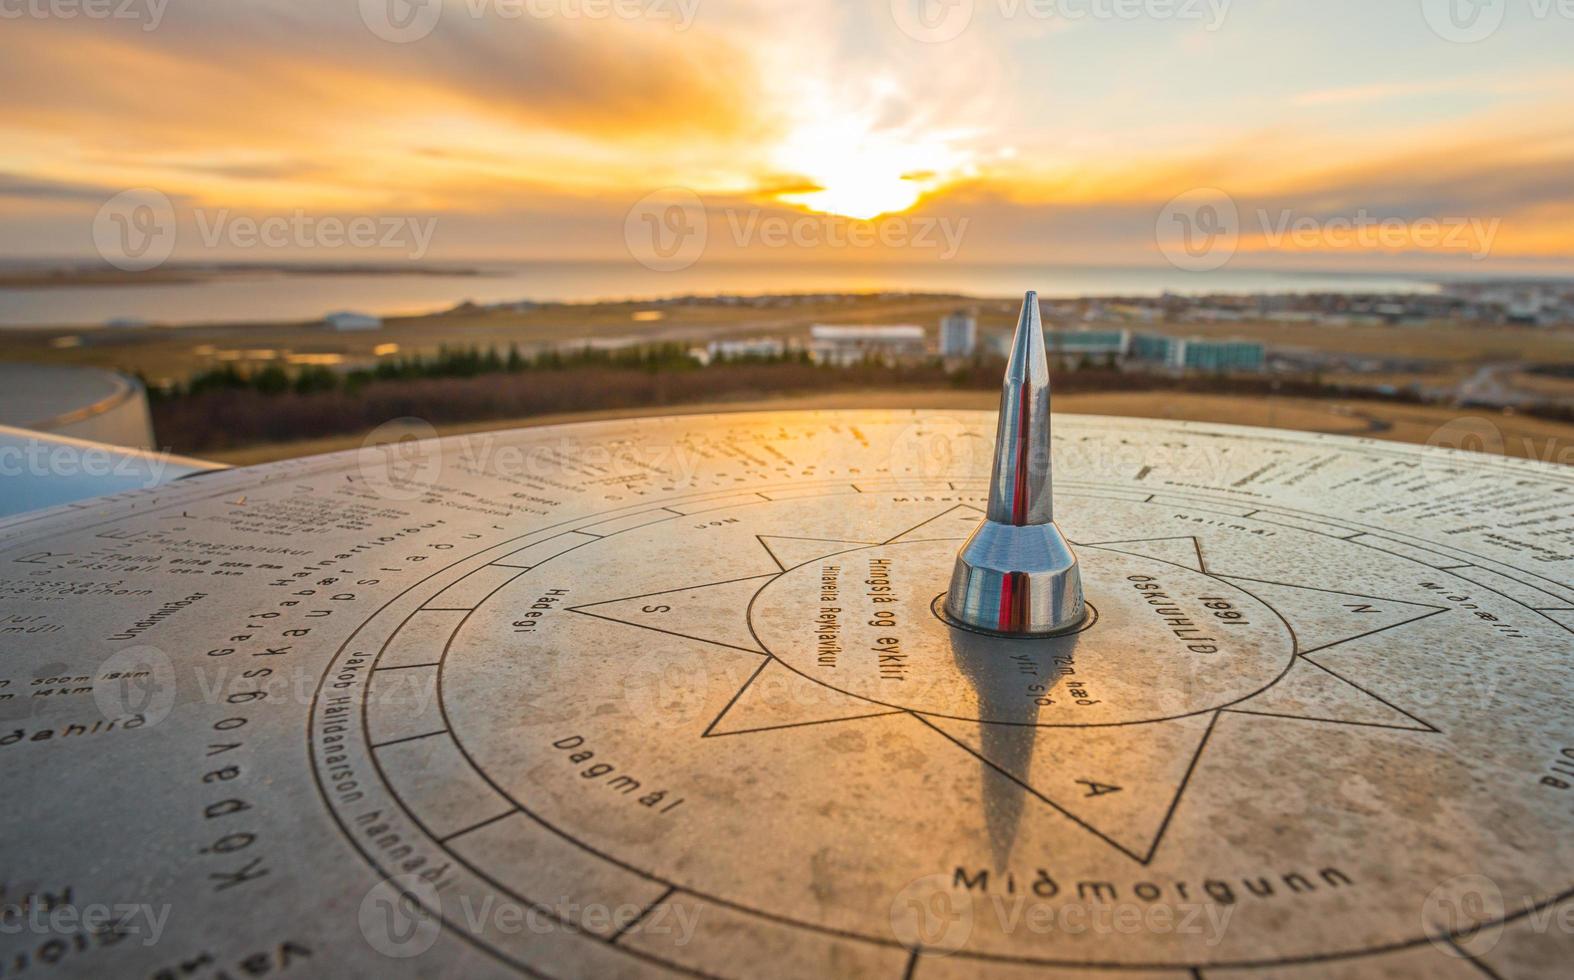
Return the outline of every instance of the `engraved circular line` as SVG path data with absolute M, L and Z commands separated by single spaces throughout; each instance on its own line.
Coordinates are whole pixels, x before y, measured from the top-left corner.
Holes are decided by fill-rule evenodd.
M 1090 630 L 1098 621 L 1097 607 L 1092 603 L 1084 600 L 1085 612 L 1083 618 L 1073 627 L 1063 629 L 1057 632 L 1044 634 L 1023 634 L 992 630 L 955 620 L 950 617 L 944 606 L 948 591 L 937 594 L 929 605 L 931 614 L 945 626 L 984 636 L 1007 639 L 1032 640 L 1051 640 L 1079 634 Z
M 1168 565 L 1211 578 L 1244 593 L 1273 613 L 1291 638 L 1291 656 L 1281 672 L 1261 688 L 1225 704 L 1158 718 L 1098 723 L 1053 723 L 997 721 L 924 710 L 887 702 L 845 690 L 806 674 L 769 650 L 769 646 L 759 637 L 753 626 L 753 608 L 760 595 L 781 576 L 777 576 L 765 584 L 751 597 L 747 607 L 748 625 L 751 637 L 776 662 L 804 679 L 850 697 L 896 710 L 934 718 L 1005 726 L 1061 729 L 1114 728 L 1173 721 L 1228 709 L 1265 692 L 1280 682 L 1294 667 L 1298 654 L 1298 643 L 1293 628 L 1276 608 L 1248 590 L 1214 575 L 1161 559 L 1121 552 L 1093 545 L 1078 545 L 1083 548 L 1093 548 Z M 878 543 L 831 554 L 840 555 L 885 546 Z M 1121 499 L 1123 503 L 1146 504 Z M 793 567 L 801 568 L 807 562 Z
M 520 810 L 541 825 L 585 850 L 589 853 L 633 873 L 687 892 L 705 900 L 714 902 L 719 905 L 781 923 L 789 926 L 827 933 L 861 941 L 872 942 L 878 945 L 892 945 L 902 949 L 901 944 L 878 938 L 873 938 L 863 935 L 800 922 L 786 917 L 740 905 L 720 898 L 684 888 L 659 876 L 643 871 L 621 860 L 602 853 L 549 823 L 528 809 L 521 805 Z M 597 517 L 601 515 L 591 515 L 581 518 L 573 519 L 530 532 L 486 549 L 477 552 L 472 555 L 458 560 L 445 567 L 434 572 L 426 578 L 415 583 L 409 587 L 403 592 L 389 600 L 358 627 L 331 658 L 324 670 L 323 679 L 319 684 L 317 693 L 313 697 L 312 712 L 307 719 L 309 735 L 317 702 L 321 695 L 322 687 L 336 662 L 342 657 L 344 650 L 365 625 L 382 613 L 389 606 L 400 598 L 434 578 L 438 577 L 455 567 L 480 555 L 515 541 L 521 540 L 539 533 L 543 530 L 549 530 L 582 521 L 588 522 L 580 526 L 589 526 L 591 517 Z M 1305 957 L 1284 958 L 1276 960 L 1244 961 L 1231 964 L 1217 964 L 1199 963 L 1194 965 L 1200 967 L 1209 967 L 1217 969 L 1223 967 L 1242 968 L 1316 962 L 1324 962 L 1336 960 L 1361 958 L 1414 947 L 1426 942 L 1430 942 L 1434 937 L 1428 935 L 1424 935 L 1418 939 L 1403 941 L 1356 951 L 1348 951 L 1326 954 L 1315 954 Z M 1143 965 L 1119 964 L 1100 964 L 1082 963 L 1074 961 L 1051 961 L 1027 959 L 996 954 L 980 953 L 966 953 L 970 957 L 991 961 L 1036 964 L 1040 965 L 1082 967 L 1100 969 L 1123 969 L 1144 968 Z M 314 776 L 318 784 L 319 794 L 323 799 L 324 804 L 339 825 L 342 832 L 356 850 L 361 852 L 368 861 L 375 868 L 380 868 L 375 861 L 365 854 L 339 818 L 336 810 L 324 791 L 321 784 L 320 775 L 317 771 L 315 752 L 312 756 Z M 1505 917 L 1497 923 L 1481 923 L 1471 928 L 1477 928 L 1482 925 L 1504 924 L 1514 921 L 1542 908 L 1557 904 L 1574 895 L 1574 887 L 1566 891 L 1554 896 L 1541 903 L 1528 907 L 1520 912 Z M 1307 533 L 1329 538 L 1336 541 L 1342 540 L 1346 543 L 1368 548 L 1392 555 L 1396 558 L 1426 567 L 1456 579 L 1463 579 L 1463 576 L 1454 575 L 1452 570 L 1434 568 L 1409 557 L 1384 551 L 1368 544 L 1347 539 L 1342 539 L 1306 529 L 1290 528 Z M 1513 604 L 1532 612 L 1541 612 L 1533 607 L 1526 606 L 1523 602 L 1515 598 L 1488 587 L 1483 587 Z M 1292 515 L 1312 512 L 1300 512 L 1293 508 L 1270 505 L 1257 508 L 1259 511 L 1280 512 Z M 1190 497 L 1197 498 L 1209 503 L 1217 503 L 1221 502 L 1195 494 L 1178 493 L 1171 495 L 1185 498 Z M 490 780 L 469 757 L 463 746 L 459 745 L 460 750 L 470 763 L 484 779 Z M 1114 499 L 1124 503 L 1141 504 L 1146 505 L 1151 504 L 1152 500 L 1136 501 L 1121 497 L 1104 499 Z M 443 586 L 446 588 L 479 570 L 479 568 L 466 573 Z M 491 952 L 491 948 L 480 942 L 473 937 L 465 936 L 481 948 Z M 448 849 L 435 839 L 430 841 L 439 849 L 449 853 Z M 1153 968 L 1165 969 L 1174 967 L 1169 964 L 1148 965 Z M 1524 574 L 1532 574 L 1500 562 L 1495 562 Z M 637 503 L 614 509 L 615 510 L 624 510 L 641 505 Z M 1554 625 L 1561 627 L 1562 625 L 1550 617 L 1542 616 Z M 836 485 L 846 485 L 846 481 L 823 481 Z M 1240 520 L 1250 520 L 1253 519 L 1233 515 L 1228 515 Z M 752 506 L 754 502 L 737 504 L 733 506 Z M 1454 548 L 1464 554 L 1473 554 L 1463 549 Z M 1327 516 L 1318 514 L 1314 517 L 1325 520 Z M 758 502 L 779 502 L 763 498 Z M 442 672 L 440 667 L 439 674 L 439 688 L 441 684 Z M 667 498 L 675 500 L 688 499 L 688 496 L 676 498 Z M 1480 586 L 1468 579 L 1463 580 L 1475 586 Z M 513 796 L 504 793 L 505 798 L 513 800 Z M 824 494 L 823 496 L 840 496 L 840 494 Z M 441 915 L 440 909 L 438 915 L 439 921 L 444 921 Z M 1395 532 L 1379 529 L 1389 533 L 1397 534 L 1403 532 Z M 394 795 L 390 787 L 384 787 L 389 791 L 390 795 Z M 705 491 L 704 493 L 718 493 L 722 491 Z M 1110 486 L 1109 489 L 1121 489 L 1117 486 Z M 801 497 L 796 499 L 814 499 L 811 497 Z M 949 482 L 937 479 L 933 482 Z M 552 558 L 548 558 L 540 564 L 544 564 Z M 407 816 L 411 816 L 412 822 L 416 822 L 412 816 L 407 813 Z M 1504 576 L 1516 581 L 1512 576 Z M 768 489 L 777 489 L 774 485 Z M 1444 933 L 1446 937 L 1453 933 Z M 675 515 L 673 516 L 690 516 L 690 515 Z M 455 738 L 456 746 L 459 741 Z M 367 751 L 371 751 L 368 744 Z M 459 860 L 456 854 L 454 859 Z M 518 546 L 513 549 L 518 551 Z M 728 508 L 716 508 L 719 510 Z M 1183 968 L 1188 964 L 1182 964 Z M 443 591 L 439 588 L 437 592 Z M 519 805 L 516 799 L 515 804 Z M 1530 584 L 1522 582 L 1520 584 Z M 1405 535 L 1410 537 L 1414 535 Z

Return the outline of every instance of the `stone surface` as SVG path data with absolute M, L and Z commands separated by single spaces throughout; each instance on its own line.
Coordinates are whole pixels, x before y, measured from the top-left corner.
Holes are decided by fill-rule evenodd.
M 1063 416 L 1055 426 L 1056 518 L 1077 551 L 1093 617 L 1078 634 L 1010 640 L 955 630 L 938 617 L 956 549 L 987 505 L 992 416 L 874 412 L 719 416 L 604 423 L 383 446 L 213 476 L 0 524 L 0 976 L 212 975 L 347 976 L 1015 976 L 1214 977 L 1562 976 L 1574 951 L 1574 471 L 1511 460 L 1267 430 Z

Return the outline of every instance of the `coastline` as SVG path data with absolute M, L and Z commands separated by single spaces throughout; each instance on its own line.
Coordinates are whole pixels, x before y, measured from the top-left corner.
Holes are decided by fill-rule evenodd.
M 480 276 L 486 274 L 481 268 L 386 264 L 239 263 L 200 264 L 170 264 L 144 271 L 126 271 L 114 267 L 77 262 L 45 263 L 8 266 L 0 261 L 0 290 L 34 290 L 171 285 L 188 285 L 221 280 L 278 277 L 387 276 Z
M 137 273 L 81 267 L 68 274 L 42 264 L 0 266 L 0 330 L 47 329 L 93 330 L 121 322 L 177 327 L 313 321 L 334 310 L 354 310 L 385 317 L 436 315 L 467 301 L 483 304 L 532 302 L 561 304 L 656 303 L 687 297 L 780 295 L 875 295 L 956 296 L 978 301 L 1015 295 L 1031 284 L 1046 299 L 1180 295 L 1299 294 L 1325 292 L 1402 295 L 1435 293 L 1442 288 L 1442 276 L 1406 273 L 1231 268 L 1208 273 L 1190 273 L 1172 268 L 1043 265 L 746 263 L 704 262 L 673 272 L 657 272 L 633 262 L 561 262 L 394 265 L 221 264 L 168 266 Z

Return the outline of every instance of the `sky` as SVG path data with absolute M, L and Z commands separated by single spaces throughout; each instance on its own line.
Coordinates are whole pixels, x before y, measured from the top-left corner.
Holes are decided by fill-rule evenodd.
M 478 261 L 516 259 L 682 261 L 698 222 L 709 258 L 772 261 L 939 261 L 1208 266 L 1216 259 L 1268 267 L 1574 272 L 1574 2 L 1562 0 L 406 0 L 0 0 L 0 257 L 92 257 L 125 223 L 126 190 L 175 221 L 174 257 L 192 261 Z M 343 230 L 355 223 L 366 234 L 346 245 Z

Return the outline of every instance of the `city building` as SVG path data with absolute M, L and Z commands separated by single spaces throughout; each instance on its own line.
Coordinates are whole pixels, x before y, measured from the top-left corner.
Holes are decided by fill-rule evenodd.
M 1050 357 L 1064 364 L 1076 364 L 1086 360 L 1101 362 L 1113 359 L 1118 362 L 1127 358 L 1130 352 L 1133 335 L 1132 331 L 1125 329 L 1083 329 L 1069 330 L 1045 329 L 1046 346 Z
M 1180 349 L 1177 355 L 1178 365 L 1181 369 L 1211 372 L 1262 372 L 1266 367 L 1265 345 L 1257 342 L 1238 340 L 1214 340 L 1188 339 L 1179 341 Z
M 706 349 L 707 361 L 780 358 L 787 350 L 784 340 L 773 338 L 743 339 L 719 340 L 710 342 Z
M 1178 338 L 1149 334 L 1137 334 L 1132 339 L 1129 357 L 1132 361 L 1160 366 L 1178 371 L 1223 372 L 1260 372 L 1266 369 L 1265 346 L 1260 342 L 1241 340 L 1219 340 L 1200 338 Z
M 910 360 L 922 357 L 926 351 L 926 331 L 921 325 L 834 325 L 816 324 L 811 327 L 811 353 L 816 362 L 836 366 L 850 366 L 871 359 L 885 361 Z
M 1129 350 L 1129 358 L 1134 361 L 1151 364 L 1170 364 L 1175 340 L 1165 335 L 1149 334 L 1138 334 L 1133 337 Z
M 968 312 L 959 310 L 943 317 L 940 322 L 939 351 L 942 357 L 966 358 L 973 356 L 977 343 L 977 321 L 975 316 Z

